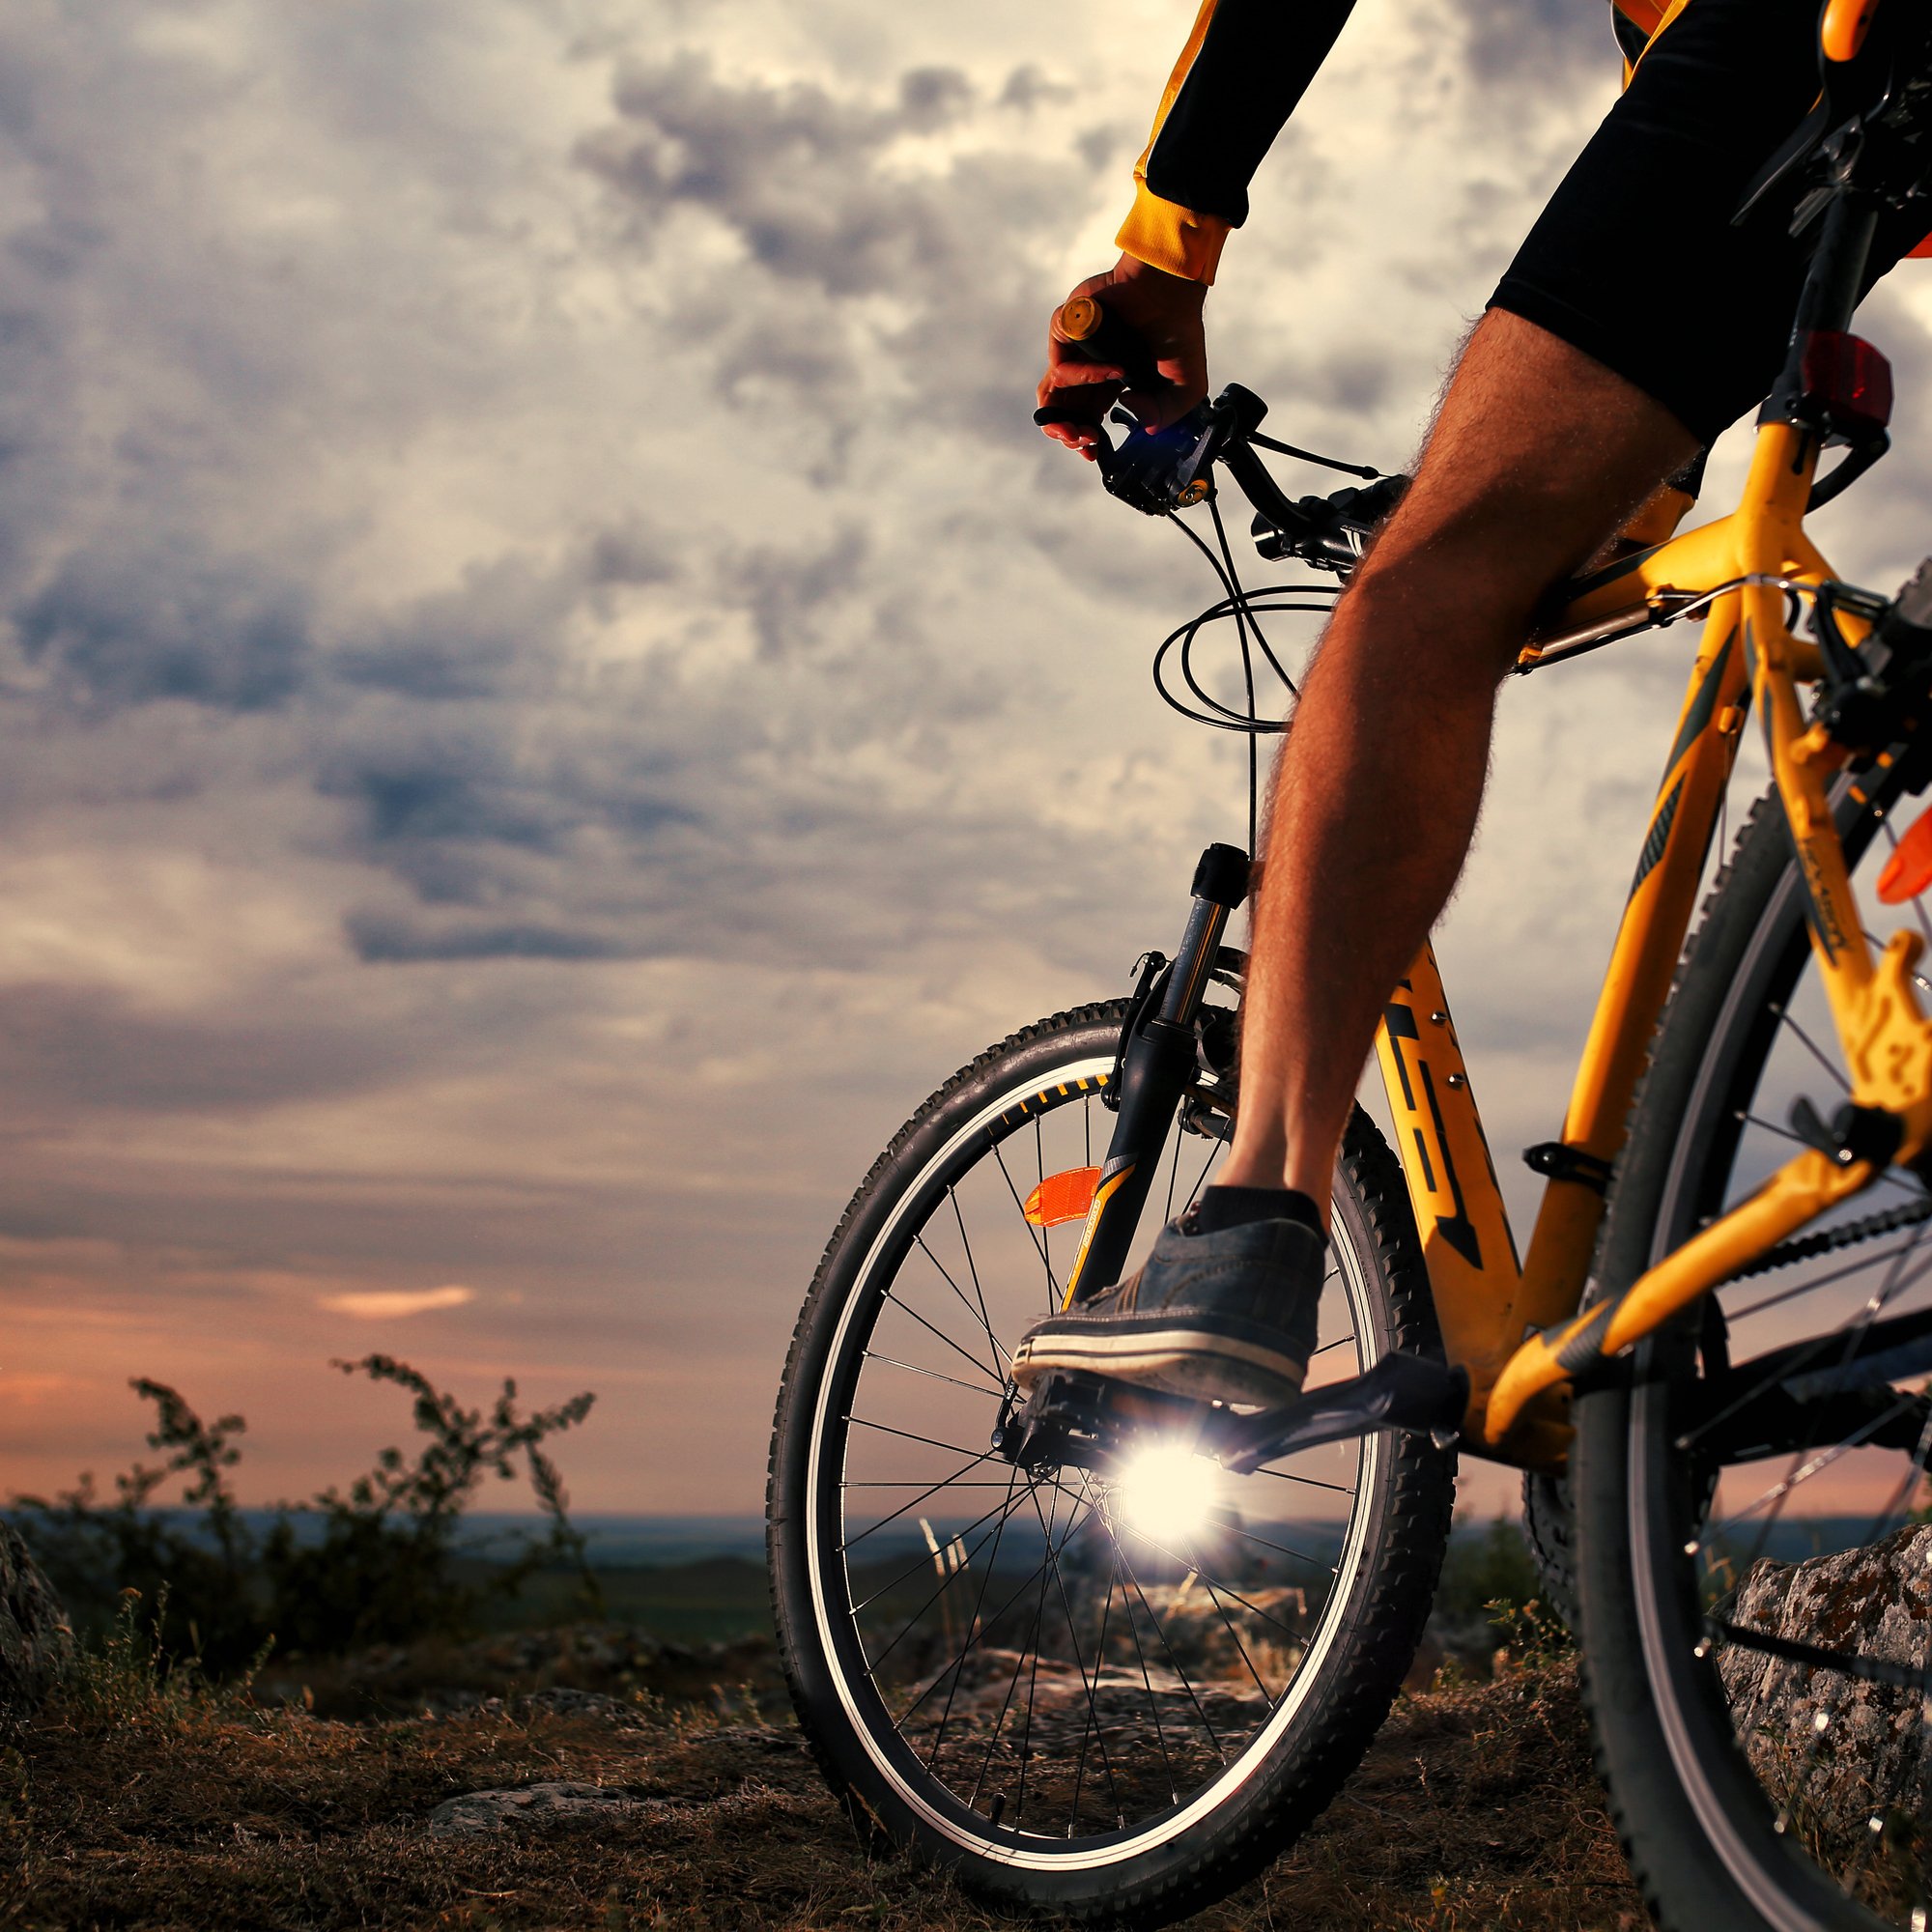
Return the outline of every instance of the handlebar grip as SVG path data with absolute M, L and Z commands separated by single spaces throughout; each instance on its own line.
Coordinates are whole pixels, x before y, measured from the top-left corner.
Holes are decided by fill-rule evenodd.
M 1118 317 L 1109 315 L 1096 297 L 1083 296 L 1071 298 L 1056 311 L 1049 326 L 1055 339 L 1086 360 L 1122 368 L 1128 386 L 1144 394 L 1152 394 L 1170 385 L 1157 370 L 1155 358 L 1138 332 Z

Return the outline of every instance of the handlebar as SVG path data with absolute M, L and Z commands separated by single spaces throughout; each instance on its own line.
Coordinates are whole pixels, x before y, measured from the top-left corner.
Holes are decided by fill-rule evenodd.
M 1359 559 L 1369 535 L 1399 498 L 1408 479 L 1328 458 L 1259 435 L 1268 405 L 1240 384 L 1231 384 L 1165 430 L 1150 435 L 1128 410 L 1116 407 L 1108 419 L 1130 432 L 1117 445 L 1101 425 L 1094 453 L 1107 491 L 1145 514 L 1164 517 L 1205 500 L 1213 491 L 1213 467 L 1218 463 L 1255 511 L 1251 531 L 1262 555 L 1271 560 L 1294 559 L 1344 574 Z M 1057 310 L 1051 326 L 1054 337 L 1092 360 L 1126 370 L 1128 385 L 1144 393 L 1167 386 L 1144 342 L 1094 297 L 1076 297 Z M 1260 447 L 1370 479 L 1367 486 L 1291 499 L 1262 462 Z M 1036 412 L 1036 421 L 1066 420 L 1068 412 L 1049 408 Z

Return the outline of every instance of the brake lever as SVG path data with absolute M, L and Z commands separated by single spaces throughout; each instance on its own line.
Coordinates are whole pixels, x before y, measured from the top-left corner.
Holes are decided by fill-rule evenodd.
M 1237 384 L 1230 384 L 1211 402 L 1203 402 L 1176 424 L 1150 435 L 1129 412 L 1118 407 L 1109 418 L 1130 432 L 1118 446 L 1109 445 L 1103 432 L 1099 465 L 1107 491 L 1145 514 L 1165 516 L 1204 500 L 1211 491 L 1211 468 L 1216 460 L 1234 461 L 1246 454 L 1245 439 L 1265 415 L 1266 406 L 1257 395 Z

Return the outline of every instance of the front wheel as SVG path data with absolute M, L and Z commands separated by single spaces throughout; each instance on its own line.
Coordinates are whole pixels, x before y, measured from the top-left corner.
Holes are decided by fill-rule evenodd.
M 1621 1378 L 1578 1397 L 1574 1465 L 1585 1672 L 1603 1767 L 1635 1875 L 1667 1932 L 1773 1927 L 1779 1932 L 1924 1932 L 1932 1907 L 1932 1539 L 1924 1473 L 1932 1442 L 1932 1206 L 1919 1179 L 1896 1171 L 1826 1219 L 1834 1246 L 1719 1288 L 1702 1308 L 1636 1349 Z M 1601 1272 L 1605 1291 L 1620 1289 L 1757 1186 L 1799 1145 L 1788 1111 L 1803 1096 L 1828 1118 L 1849 1088 L 1805 933 L 1804 886 L 1776 797 L 1758 806 L 1719 883 L 1663 1023 L 1610 1210 Z M 1841 785 L 1837 819 L 1862 895 L 1894 842 L 1883 818 L 1898 789 L 1891 777 L 1869 798 Z
M 771 1572 L 781 1644 L 799 1717 L 828 1776 L 858 1820 L 948 1869 L 982 1897 L 1083 1918 L 1167 1920 L 1221 1895 L 1283 1851 L 1358 1762 L 1412 1659 L 1445 1548 L 1454 1490 L 1452 1458 L 1409 1437 L 1375 1435 L 1289 1457 L 1237 1479 L 1188 1454 L 1158 1452 L 1111 1480 L 1074 1466 L 1018 1469 L 990 1448 L 1016 1335 L 1057 1303 L 1081 1228 L 1025 1204 L 1049 1176 L 1099 1164 L 1114 1122 L 1102 1103 L 1125 1009 L 1119 1003 L 1083 1008 L 1024 1029 L 955 1075 L 902 1129 L 858 1191 L 825 1255 L 796 1330 L 776 1420 L 768 1500 Z M 1401 1173 L 1373 1125 L 1357 1112 L 1335 1179 L 1333 1249 L 1310 1386 L 1354 1375 L 1387 1351 L 1439 1347 Z M 1209 1179 L 1222 1141 L 1175 1127 L 1162 1153 L 1142 1244 Z

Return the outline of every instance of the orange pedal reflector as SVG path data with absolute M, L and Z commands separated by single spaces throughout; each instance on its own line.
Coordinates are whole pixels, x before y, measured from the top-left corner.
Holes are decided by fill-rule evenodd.
M 1082 1167 L 1060 1172 L 1046 1178 L 1029 1193 L 1024 1203 L 1024 1216 L 1034 1226 L 1048 1227 L 1087 1218 L 1102 1171 L 1097 1167 Z
M 1928 809 L 1905 835 L 1881 871 L 1877 885 L 1878 897 L 1886 904 L 1895 905 L 1917 896 L 1932 883 L 1932 809 Z

